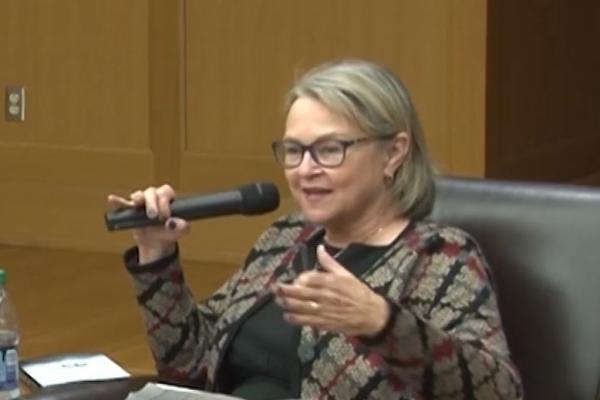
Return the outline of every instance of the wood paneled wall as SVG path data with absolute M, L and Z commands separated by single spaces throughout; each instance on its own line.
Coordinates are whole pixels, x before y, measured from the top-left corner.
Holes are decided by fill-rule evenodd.
M 71 0 L 34 1 L 2 0 L 0 4 L 0 42 L 2 49 L 0 68 L 0 85 L 19 84 L 26 87 L 26 121 L 22 123 L 0 121 L 0 182 L 3 194 L 0 198 L 0 242 L 7 243 L 78 248 L 110 248 L 110 237 L 103 232 L 102 219 L 106 194 L 111 190 L 122 191 L 138 185 L 152 183 L 154 157 L 150 144 L 149 74 L 148 62 L 150 50 L 148 30 L 149 6 L 146 0 L 119 1 L 109 0 L 84 2 Z
M 272 159 L 269 144 L 282 134 L 283 120 L 282 107 L 284 94 L 298 74 L 321 62 L 342 58 L 367 58 L 382 63 L 395 71 L 408 84 L 423 120 L 432 154 L 442 170 L 469 175 L 483 175 L 485 68 L 485 1 L 440 1 L 381 0 L 369 2 L 358 0 L 338 0 L 291 2 L 264 0 L 229 2 L 187 0 L 185 16 L 186 38 L 186 129 L 181 164 L 181 184 L 185 190 L 234 186 L 240 182 L 266 179 L 274 181 L 284 188 L 283 175 Z M 221 221 L 209 221 L 200 229 L 207 229 L 189 238 L 196 244 L 187 250 L 197 258 L 209 253 L 241 259 L 256 234 L 255 225 L 240 220 L 233 232 Z M 285 194 L 283 212 L 292 207 L 289 197 Z
M 395 70 L 411 90 L 425 127 L 432 154 L 442 171 L 477 176 L 484 175 L 486 3 L 478 0 L 421 1 L 399 0 L 311 0 L 300 2 L 269 0 L 226 2 L 214 0 L 109 0 L 97 1 L 61 0 L 0 0 L 0 43 L 5 50 L 0 68 L 0 84 L 23 84 L 27 90 L 27 120 L 23 123 L 0 122 L 0 179 L 5 195 L 0 197 L 0 243 L 7 243 L 95 250 L 120 251 L 130 241 L 128 233 L 107 234 L 101 221 L 108 192 L 125 193 L 152 183 L 170 182 L 184 192 L 225 190 L 253 180 L 272 180 L 284 187 L 282 175 L 271 158 L 269 143 L 282 133 L 282 98 L 296 75 L 319 62 L 342 57 L 364 57 L 380 62 Z M 232 217 L 195 224 L 193 233 L 184 243 L 187 258 L 239 262 L 257 234 L 274 216 L 255 218 Z M 279 213 L 293 208 L 284 190 L 284 204 Z
M 600 36 L 600 3 L 596 0 L 538 0 L 534 1 L 504 0 L 489 2 L 489 27 L 487 89 L 487 125 L 486 176 L 501 178 L 558 181 L 573 181 L 600 171 L 598 152 L 600 148 L 600 115 L 598 108 L 600 101 L 600 57 L 598 51 Z

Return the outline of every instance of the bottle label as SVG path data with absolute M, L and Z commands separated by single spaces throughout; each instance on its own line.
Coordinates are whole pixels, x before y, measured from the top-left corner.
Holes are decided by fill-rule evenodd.
M 14 391 L 18 389 L 19 368 L 18 363 L 18 355 L 16 347 L 6 347 L 0 348 L 0 391 Z

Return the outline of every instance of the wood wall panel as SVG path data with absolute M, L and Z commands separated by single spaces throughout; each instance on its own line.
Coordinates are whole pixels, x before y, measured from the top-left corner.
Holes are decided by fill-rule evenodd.
M 3 114 L 0 123 L 0 182 L 4 194 L 0 199 L 0 219 L 3 227 L 0 231 L 0 243 L 22 244 L 83 249 L 115 250 L 124 247 L 124 235 L 109 235 L 104 228 L 103 217 L 108 192 L 128 193 L 133 188 L 154 183 L 154 155 L 152 151 L 149 78 L 149 18 L 150 8 L 147 0 L 120 1 L 116 0 L 89 1 L 69 0 L 0 0 L 0 46 L 3 52 L 0 67 L 0 85 L 23 84 L 27 90 L 26 119 L 23 123 L 5 122 Z
M 559 181 L 572 180 L 600 170 L 597 151 L 600 147 L 600 114 L 597 109 L 600 90 L 598 44 L 600 36 L 600 3 L 594 0 L 579 0 L 571 2 L 563 0 L 530 1 L 508 0 L 490 3 L 487 90 L 487 127 L 486 176 L 502 178 Z
M 128 190 L 145 182 L 149 184 L 153 181 L 152 172 L 153 164 L 152 153 L 147 150 L 119 150 L 69 147 L 65 146 L 54 146 L 27 144 L 0 143 L 0 159 L 2 163 L 0 170 L 0 181 L 7 183 L 17 183 L 25 185 L 42 185 L 53 186 L 57 189 L 63 187 L 84 188 L 88 187 L 101 188 L 105 190 Z
M 404 80 L 412 93 L 423 122 L 433 158 L 443 171 L 479 176 L 483 174 L 483 141 L 485 69 L 485 1 L 415 1 L 381 0 L 367 2 L 360 0 L 315 0 L 299 2 L 268 0 L 236 2 L 185 0 L 186 53 L 186 127 L 181 166 L 181 189 L 188 191 L 206 191 L 231 187 L 253 180 L 271 180 L 277 182 L 283 191 L 285 211 L 293 207 L 285 189 L 282 174 L 272 159 L 270 143 L 281 135 L 283 124 L 282 101 L 285 93 L 297 75 L 316 64 L 333 59 L 353 57 L 371 59 L 390 67 Z M 262 220 L 246 221 L 245 235 L 240 233 L 241 221 L 233 219 L 231 225 L 224 221 L 203 223 L 189 241 L 196 243 L 189 251 L 191 256 L 205 259 L 213 254 L 239 260 L 264 224 Z M 240 240 L 227 240 L 227 235 L 234 228 Z M 210 237 L 203 237 L 206 230 L 212 231 Z
M 0 245 L 0 265 L 7 270 L 9 290 L 18 315 L 21 335 L 20 356 L 25 359 L 64 353 L 89 352 L 104 352 L 133 374 L 156 374 L 149 347 L 145 339 L 143 324 L 136 302 L 134 291 L 119 255 L 102 252 L 86 252 L 67 250 L 46 249 L 37 247 L 17 247 Z M 204 298 L 214 291 L 233 272 L 231 266 L 219 264 L 204 264 L 189 261 L 185 267 L 185 276 L 189 287 L 199 300 Z
M 389 66 L 408 84 L 422 117 L 434 157 L 451 170 L 448 128 L 451 78 L 457 78 L 454 84 L 479 90 L 477 101 L 482 101 L 484 83 L 485 19 L 485 3 L 478 1 L 465 2 L 411 1 L 380 0 L 372 2 L 356 1 L 332 1 L 284 2 L 269 0 L 259 0 L 240 3 L 188 0 L 186 4 L 188 116 L 185 151 L 197 154 L 221 154 L 225 156 L 246 156 L 269 157 L 268 144 L 282 133 L 282 97 L 297 74 L 320 62 L 343 57 L 369 58 Z M 469 109 L 482 113 L 482 108 L 477 110 L 474 102 L 470 99 Z M 471 174 L 482 173 L 476 165 Z M 481 126 L 477 126 L 474 134 L 480 135 Z
M 448 164 L 441 171 L 455 175 L 483 177 L 485 170 L 485 148 L 486 138 L 485 131 L 486 65 L 487 35 L 487 2 L 478 0 L 472 1 L 455 1 L 451 3 L 449 27 L 448 66 L 446 81 L 448 92 L 445 102 L 448 109 L 447 118 L 441 126 L 438 136 L 430 139 L 437 143 L 440 135 L 447 137 L 449 142 L 446 146 L 446 158 L 441 158 Z
M 0 4 L 0 42 L 2 46 L 2 65 L 0 69 L 0 82 L 25 85 L 27 92 L 27 121 L 22 124 L 0 122 L 1 142 L 10 142 L 89 147 L 118 148 L 148 148 L 148 112 L 148 9 L 146 0 L 119 1 L 109 0 L 84 2 L 74 0 L 32 1 L 2 0 Z
M 119 251 L 129 242 L 128 233 L 106 234 L 101 219 L 107 192 L 126 193 L 149 184 L 171 182 L 183 193 L 223 190 L 254 180 L 274 180 L 283 190 L 281 214 L 294 208 L 286 193 L 283 176 L 272 159 L 269 143 L 283 133 L 282 98 L 297 74 L 318 63 L 340 57 L 367 57 L 391 67 L 408 84 L 423 120 L 431 152 L 442 171 L 482 176 L 482 97 L 485 43 L 485 2 L 476 1 L 336 0 L 293 2 L 270 0 L 227 2 L 212 0 L 113 0 L 84 2 L 76 0 L 32 1 L 0 0 L 0 42 L 8 55 L 0 66 L 0 84 L 23 83 L 28 89 L 28 118 L 23 124 L 0 122 L 0 155 L 3 161 L 0 181 L 14 194 L 0 203 L 6 222 L 19 228 L 0 233 L 0 242 Z M 240 260 L 256 235 L 275 215 L 258 218 L 235 218 L 202 222 L 183 243 L 190 243 L 187 257 L 202 260 Z
M 179 186 L 181 152 L 185 128 L 185 56 L 184 7 L 183 0 L 149 0 L 149 60 L 150 124 L 150 142 L 154 157 L 154 177 L 156 183 L 169 182 L 175 186 Z

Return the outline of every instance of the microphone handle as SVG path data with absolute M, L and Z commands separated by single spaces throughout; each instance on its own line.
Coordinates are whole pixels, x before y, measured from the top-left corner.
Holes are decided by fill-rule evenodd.
M 171 216 L 189 220 L 226 215 L 238 214 L 242 213 L 243 198 L 240 191 L 226 192 L 182 198 L 172 201 L 171 206 Z M 110 231 L 151 226 L 158 226 L 164 224 L 165 220 L 156 218 L 149 218 L 146 214 L 145 207 L 137 207 L 135 208 L 127 208 L 110 211 L 105 214 L 105 221 L 107 229 Z

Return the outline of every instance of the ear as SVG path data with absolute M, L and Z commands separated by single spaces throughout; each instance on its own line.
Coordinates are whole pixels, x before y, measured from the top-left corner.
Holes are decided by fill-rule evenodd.
M 408 133 L 403 131 L 396 134 L 392 140 L 391 138 L 387 151 L 387 155 L 388 155 L 386 163 L 384 167 L 384 175 L 393 177 L 404 162 L 409 151 L 411 143 Z

